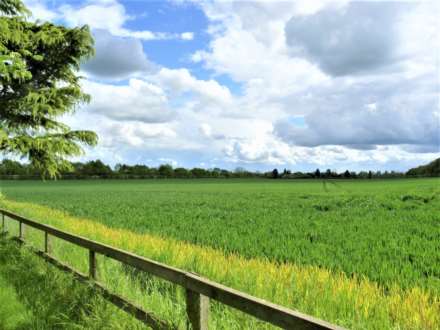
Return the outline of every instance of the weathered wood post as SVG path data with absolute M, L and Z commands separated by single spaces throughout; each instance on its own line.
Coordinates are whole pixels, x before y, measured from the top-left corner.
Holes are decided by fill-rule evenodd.
M 94 280 L 96 280 L 96 256 L 95 251 L 91 250 L 89 250 L 89 277 Z
M 189 322 L 188 329 L 191 324 L 191 329 L 196 330 L 208 330 L 209 310 L 209 298 L 205 296 L 191 290 L 186 289 L 186 308 Z
M 50 238 L 48 232 L 44 232 L 45 236 L 44 246 L 44 250 L 46 254 L 50 254 L 52 249 L 51 250 L 51 245 Z
M 25 232 L 25 226 L 22 222 L 21 220 L 19 223 L 19 238 L 22 240 L 24 240 Z

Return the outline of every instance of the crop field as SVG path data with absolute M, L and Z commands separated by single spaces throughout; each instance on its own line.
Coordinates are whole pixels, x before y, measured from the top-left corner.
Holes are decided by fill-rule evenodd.
M 404 329 L 437 329 L 440 324 L 440 179 L 418 179 L 414 180 L 323 181 L 221 180 L 68 181 L 49 182 L 13 181 L 2 182 L 2 206 L 46 223 L 126 249 L 178 267 L 197 272 L 211 279 L 275 302 L 350 328 L 367 329 L 399 328 Z M 240 328 L 241 316 L 217 310 L 214 314 L 216 324 L 229 324 L 226 328 Z M 177 320 L 180 315 L 166 315 Z

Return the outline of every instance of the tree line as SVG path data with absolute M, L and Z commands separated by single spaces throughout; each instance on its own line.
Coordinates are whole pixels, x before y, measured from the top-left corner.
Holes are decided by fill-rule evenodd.
M 190 169 L 179 167 L 173 167 L 168 164 L 164 164 L 157 167 L 151 167 L 144 165 L 136 165 L 118 164 L 112 168 L 98 159 L 86 162 L 73 162 L 69 170 L 61 171 L 59 178 L 64 179 L 89 179 L 93 178 L 114 179 L 149 179 L 172 178 L 258 178 L 281 179 L 366 179 L 389 178 L 398 178 L 420 176 L 432 176 L 436 177 L 440 176 L 440 158 L 427 165 L 412 169 L 407 172 L 385 171 L 361 171 L 357 172 L 347 170 L 339 173 L 329 169 L 321 171 L 320 169 L 310 172 L 293 171 L 286 169 L 282 170 L 274 169 L 268 172 L 250 171 L 243 168 L 239 167 L 234 170 L 229 170 L 218 168 L 206 169 L 197 167 Z M 34 166 L 32 163 L 22 163 L 13 160 L 5 159 L 0 162 L 0 178 L 5 179 L 39 179 L 43 174 L 39 167 Z

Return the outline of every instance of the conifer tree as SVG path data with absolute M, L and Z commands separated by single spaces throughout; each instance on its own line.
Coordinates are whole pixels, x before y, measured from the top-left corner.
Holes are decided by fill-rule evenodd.
M 69 28 L 46 22 L 32 22 L 27 19 L 29 12 L 20 0 L 0 0 L 0 153 L 7 155 L 17 155 L 28 159 L 33 166 L 39 169 L 44 176 L 55 177 L 62 171 L 72 167 L 66 158 L 82 154 L 82 145 L 96 146 L 97 136 L 92 131 L 73 130 L 58 120 L 60 116 L 74 112 L 79 104 L 89 101 L 89 96 L 81 91 L 80 78 L 77 74 L 81 61 L 94 55 L 93 42 L 88 26 Z

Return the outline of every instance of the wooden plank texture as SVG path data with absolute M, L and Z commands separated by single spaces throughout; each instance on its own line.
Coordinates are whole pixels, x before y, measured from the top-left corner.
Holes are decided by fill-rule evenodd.
M 186 289 L 186 308 L 190 327 L 187 328 L 197 330 L 208 330 L 209 312 L 209 298 L 191 290 Z
M 46 232 L 44 232 L 44 252 L 48 254 L 50 254 L 52 249 L 51 248 L 51 243 L 49 234 Z
M 19 238 L 24 239 L 25 233 L 25 226 L 21 220 L 19 223 Z
M 96 256 L 94 251 L 90 250 L 89 251 L 89 275 L 90 279 L 96 280 L 97 271 Z

